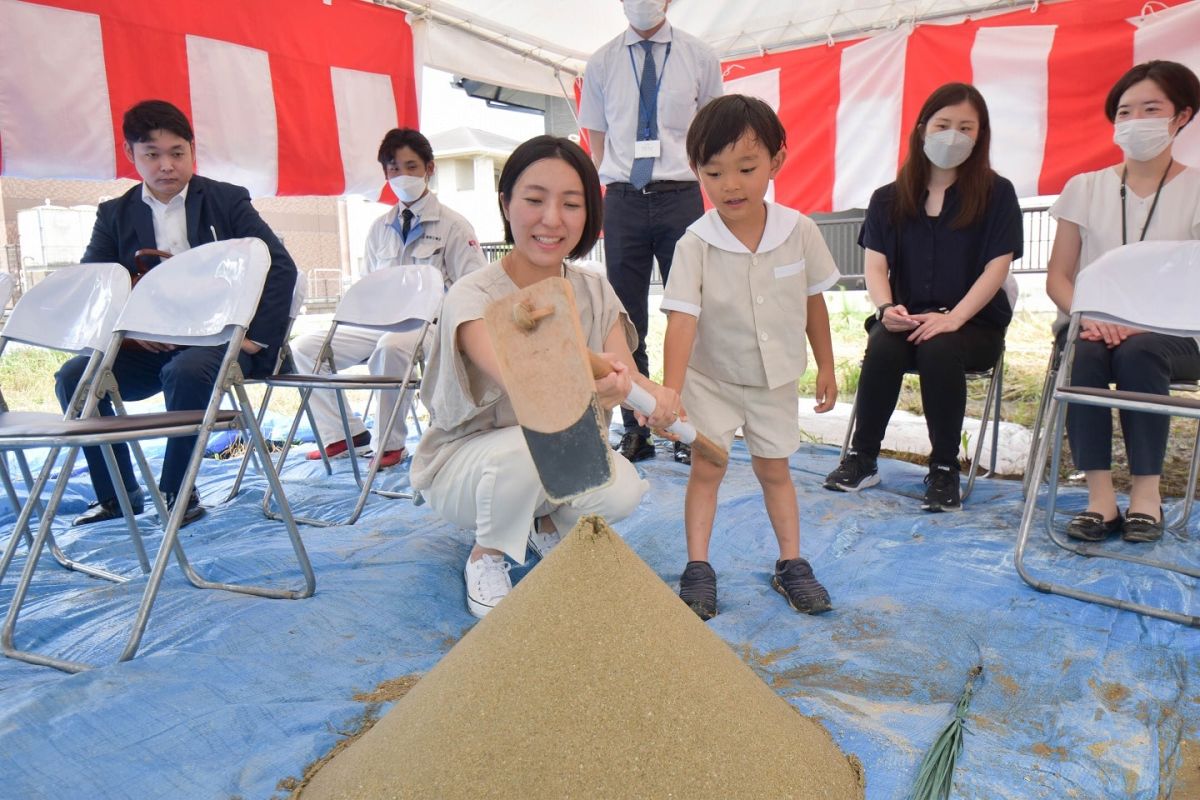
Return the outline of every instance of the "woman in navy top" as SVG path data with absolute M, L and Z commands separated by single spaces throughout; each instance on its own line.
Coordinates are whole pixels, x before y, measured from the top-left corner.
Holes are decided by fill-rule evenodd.
M 878 311 L 868 322 L 869 335 L 859 383 L 857 421 L 850 451 L 824 483 L 826 489 L 853 492 L 879 483 L 876 463 L 885 429 L 896 404 L 905 370 L 915 369 L 920 377 L 922 400 L 931 442 L 930 465 L 923 510 L 944 511 L 961 509 L 958 454 L 966 399 L 966 371 L 991 368 L 1000 354 L 1012 309 L 1003 287 L 1011 262 L 1023 253 L 1022 217 L 1012 183 L 992 171 L 989 162 L 990 126 L 986 102 L 974 86 L 954 82 L 936 89 L 922 106 L 909 140 L 909 152 L 895 182 L 874 191 L 858 243 L 866 250 L 865 273 L 868 292 Z

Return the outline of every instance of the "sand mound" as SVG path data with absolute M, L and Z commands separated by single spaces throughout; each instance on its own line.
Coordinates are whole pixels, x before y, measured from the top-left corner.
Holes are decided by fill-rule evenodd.
M 472 630 L 369 732 L 325 765 L 301 794 L 305 800 L 332 798 L 587 798 L 610 797 L 703 798 L 863 798 L 860 773 L 819 724 L 800 715 L 747 668 L 598 517 L 584 518 L 558 548 L 522 581 L 510 596 Z

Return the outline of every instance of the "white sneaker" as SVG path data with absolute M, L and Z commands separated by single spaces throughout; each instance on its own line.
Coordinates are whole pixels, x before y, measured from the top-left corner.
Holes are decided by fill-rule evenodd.
M 510 565 L 503 557 L 485 553 L 477 560 L 468 559 L 464 572 L 466 586 L 468 607 L 471 613 L 478 618 L 482 618 L 511 591 L 512 586 L 509 574 Z
M 558 530 L 547 532 L 539 532 L 539 518 L 535 518 L 532 524 L 528 540 L 528 547 L 540 558 L 545 558 L 553 548 L 561 542 L 562 536 Z

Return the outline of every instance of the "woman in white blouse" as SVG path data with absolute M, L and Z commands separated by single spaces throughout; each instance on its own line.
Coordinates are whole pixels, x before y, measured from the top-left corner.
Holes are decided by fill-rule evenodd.
M 1063 313 L 1070 311 L 1076 275 L 1105 252 L 1125 244 L 1145 240 L 1184 240 L 1200 238 L 1200 171 L 1177 161 L 1171 149 L 1176 136 L 1193 118 L 1200 103 L 1200 82 L 1189 68 L 1170 61 L 1151 61 L 1134 67 L 1111 88 L 1105 103 L 1105 113 L 1114 126 L 1114 141 L 1126 156 L 1121 164 L 1072 177 L 1050 212 L 1059 222 L 1046 277 L 1048 294 Z M 1072 406 L 1067 417 L 1068 434 L 1075 466 L 1084 472 L 1088 489 L 1088 508 L 1070 521 L 1067 534 L 1076 539 L 1099 542 L 1121 532 L 1128 542 L 1156 541 L 1163 533 L 1160 480 L 1169 429 L 1168 416 L 1121 411 L 1121 425 L 1133 478 L 1126 515 L 1119 510 L 1111 473 L 1112 426 L 1110 409 Z M 1200 352 L 1194 339 L 1168 336 L 1085 319 L 1072 366 L 1073 384 L 1163 394 L 1168 394 L 1171 380 L 1200 378 Z

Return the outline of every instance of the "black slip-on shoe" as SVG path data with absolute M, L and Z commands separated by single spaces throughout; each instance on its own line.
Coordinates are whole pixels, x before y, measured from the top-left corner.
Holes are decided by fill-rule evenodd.
M 1073 539 L 1090 542 L 1101 542 L 1122 531 L 1125 520 L 1119 511 L 1113 520 L 1104 520 L 1103 515 L 1098 512 L 1084 511 L 1074 516 L 1067 525 L 1067 535 Z

